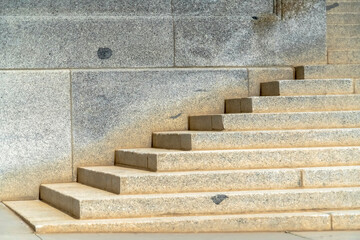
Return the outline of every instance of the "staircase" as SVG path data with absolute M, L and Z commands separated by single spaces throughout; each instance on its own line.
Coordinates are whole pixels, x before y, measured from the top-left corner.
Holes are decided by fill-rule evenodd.
M 82 167 L 78 169 L 78 183 L 42 184 L 40 191 L 40 200 L 4 202 L 39 233 L 62 232 L 230 232 L 253 231 L 304 231 L 360 229 L 360 95 L 354 94 L 354 81 L 350 79 L 333 79 L 315 80 L 281 80 L 261 84 L 261 96 L 226 100 L 226 113 L 218 115 L 194 116 L 189 118 L 189 131 L 157 132 L 153 134 L 153 148 L 137 149 L 124 149 L 116 151 L 116 166 Z M 309 72 L 307 66 L 297 69 L 307 76 Z

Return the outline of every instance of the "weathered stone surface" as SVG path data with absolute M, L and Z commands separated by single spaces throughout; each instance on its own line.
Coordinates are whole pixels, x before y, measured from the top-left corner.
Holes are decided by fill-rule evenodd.
M 0 12 L 0 16 L 13 16 L 22 15 L 27 16 L 31 15 L 34 16 L 56 16 L 60 15 L 75 16 L 83 15 L 88 16 L 132 16 L 136 15 L 141 16 L 145 16 L 152 15 L 156 16 L 165 14 L 170 16 L 171 12 L 171 0 L 104 0 L 100 1 L 94 0 L 78 0 L 74 1 L 70 0 L 38 0 L 24 1 L 2 0 Z
M 331 229 L 330 215 L 326 213 L 312 212 L 294 213 L 296 212 L 284 213 L 254 214 L 199 216 L 189 216 L 183 217 L 179 216 L 171 217 L 159 217 L 128 219 L 108 219 L 86 220 L 76 220 L 56 209 L 40 201 L 19 201 L 15 202 L 5 202 L 8 206 L 28 222 L 34 229 L 38 233 L 68 233 L 72 232 L 76 233 L 83 232 L 133 232 L 137 233 L 142 232 L 171 232 L 175 233 L 182 232 L 188 232 L 192 233 L 201 232 L 238 232 L 261 231 L 300 231 L 311 230 L 315 231 Z M 285 238 L 290 240 L 289 235 Z
M 238 69 L 198 69 L 168 70 L 164 69 L 142 70 L 77 71 L 73 71 L 72 76 L 73 108 L 74 158 L 74 169 L 79 166 L 104 165 L 114 165 L 114 150 L 120 148 L 151 147 L 151 135 L 154 131 L 177 130 L 184 130 L 188 128 L 188 115 L 199 114 L 224 113 L 224 99 L 236 96 L 246 96 L 248 89 L 246 69 L 240 68 Z
M 296 78 L 301 79 L 315 79 L 338 78 L 360 78 L 360 64 L 341 64 L 337 65 L 334 64 L 330 65 L 308 65 L 304 66 L 296 67 Z
M 355 82 L 355 92 L 356 94 L 360 94 L 360 79 L 356 79 Z
M 313 0 L 311 1 L 303 1 L 299 4 L 292 1 L 284 7 L 283 14 L 283 20 L 274 14 L 264 14 L 257 16 L 257 20 L 250 17 L 234 16 L 216 17 L 212 16 L 180 17 L 175 17 L 175 39 L 176 45 L 175 60 L 176 66 L 256 66 L 295 65 L 315 63 L 326 63 L 326 31 L 325 0 Z
M 0 162 L 0 200 L 21 199 L 38 199 L 39 185 L 45 182 L 52 182 L 71 181 L 72 162 L 71 158 L 70 89 L 70 78 L 69 71 L 0 71 Z
M 306 168 L 302 170 L 303 174 L 303 187 L 337 187 L 360 186 L 360 166 L 350 166 L 346 167 L 343 166 L 339 167 L 333 167 L 311 168 Z
M 335 4 L 331 2 L 327 4 L 327 12 L 329 15 L 333 13 L 349 13 L 353 12 L 355 13 L 360 12 L 360 2 L 353 1 L 351 2 L 343 2 L 339 1 L 341 2 L 334 2 L 337 4 Z
M 194 215 L 231 214 L 283 211 L 290 211 L 320 209 L 352 209 L 360 207 L 360 203 L 358 200 L 360 196 L 360 188 L 336 188 L 302 189 L 270 190 L 219 192 L 181 193 L 134 195 L 118 195 L 101 190 L 76 183 L 70 183 L 66 184 L 47 184 L 41 186 L 41 199 L 79 219 L 112 218 L 143 217 Z
M 360 50 L 337 50 L 335 51 L 328 51 L 328 60 L 329 64 L 353 64 L 360 63 Z
M 217 132 L 193 131 L 155 132 L 153 135 L 153 147 L 158 148 L 185 150 L 204 150 L 227 149 L 281 148 L 292 147 L 305 147 L 338 146 L 356 146 L 360 144 L 360 128 L 345 128 L 341 129 L 315 129 L 307 130 L 282 130 L 260 131 L 241 131 Z
M 254 97 L 238 99 L 230 101 L 226 100 L 226 105 L 230 104 L 234 104 L 239 105 L 235 102 L 240 100 L 241 112 L 246 113 L 264 113 L 287 112 L 303 112 L 330 111 L 339 111 L 360 110 L 360 95 L 316 95 L 312 96 L 276 96 L 258 97 Z
M 124 67 L 140 67 L 173 66 L 173 54 L 172 17 L 159 17 L 155 18 L 149 17 L 96 17 L 78 17 L 68 18 L 60 15 L 59 17 L 0 17 L 0 49 L 4 49 L 0 54 L 0 68 L 6 69 L 31 68 L 77 68 Z M 113 55 L 108 59 L 102 59 L 98 57 L 98 48 L 110 48 Z
M 150 148 L 140 149 L 125 149 L 116 151 L 116 163 L 139 167 L 147 168 L 153 171 L 177 171 L 200 170 L 215 170 L 238 169 L 280 168 L 308 167 L 331 166 L 349 166 L 360 164 L 360 147 L 329 147 L 313 148 L 294 148 L 272 149 L 253 149 L 231 150 L 192 151 L 182 151 Z
M 358 24 L 360 21 L 360 14 L 356 13 L 334 13 L 330 14 L 327 14 L 327 23 L 330 24 Z
M 329 38 L 348 37 L 360 37 L 360 24 L 351 24 L 347 25 L 337 24 L 331 25 L 333 24 L 329 24 L 328 26 L 327 24 L 327 37 Z
M 319 80 L 282 80 L 271 82 L 261 84 L 261 96 L 286 96 L 309 95 L 327 95 L 346 94 L 350 94 L 354 93 L 353 85 L 353 81 L 350 79 L 323 79 Z
M 260 169 L 254 170 L 198 171 L 180 172 L 158 173 L 128 168 L 114 166 L 100 167 L 86 167 L 78 169 L 78 182 L 90 186 L 118 194 L 135 194 L 158 193 L 202 192 L 207 191 L 229 191 L 244 190 L 267 189 L 278 189 L 295 188 L 300 187 L 301 181 L 301 174 L 299 169 Z
M 360 127 L 360 111 L 335 111 L 333 112 L 310 112 L 288 113 L 259 113 L 255 114 L 251 113 L 214 115 L 192 116 L 189 119 L 189 130 L 207 131 L 216 130 L 234 131 L 253 130 L 274 130 L 297 129 L 342 128 L 355 128 Z
M 274 11 L 274 0 L 249 0 L 245 1 L 229 0 L 212 1 L 200 0 L 189 0 L 185 1 L 181 0 L 173 0 L 173 10 L 175 15 L 189 15 L 204 16 L 208 15 L 213 16 L 228 16 L 232 15 L 251 16 L 258 16 L 266 13 L 271 15 Z
M 288 79 L 294 79 L 294 69 L 289 67 L 278 67 L 276 68 L 248 68 L 249 80 L 249 96 L 259 96 L 260 94 L 260 84 L 266 82 L 277 80 Z
M 360 228 L 360 210 L 344 210 L 342 211 L 333 211 L 329 212 L 332 216 L 332 222 L 333 230 L 359 230 Z

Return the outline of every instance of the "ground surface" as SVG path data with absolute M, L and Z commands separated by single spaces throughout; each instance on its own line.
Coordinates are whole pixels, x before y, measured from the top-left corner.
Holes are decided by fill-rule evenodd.
M 31 228 L 26 225 L 23 221 L 10 210 L 0 203 L 0 240 L 51 240 L 93 240 L 97 239 L 106 240 L 113 240 L 117 239 L 128 240 L 184 240 L 182 239 L 191 240 L 231 240 L 235 239 L 248 240 L 299 240 L 303 239 L 318 240 L 360 240 L 360 231 L 326 232 L 308 232 L 274 233 L 221 233 L 211 234 L 207 233 L 203 234 L 124 234 L 122 233 L 118 234 L 114 233 L 106 234 L 34 234 Z

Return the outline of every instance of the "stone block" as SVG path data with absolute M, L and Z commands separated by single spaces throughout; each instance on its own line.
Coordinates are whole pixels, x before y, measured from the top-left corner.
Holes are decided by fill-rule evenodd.
M 356 187 L 350 188 L 295 189 L 277 190 L 240 191 L 222 192 L 177 193 L 159 194 L 133 195 L 118 195 L 101 190 L 76 183 L 70 183 L 66 184 L 49 184 L 41 186 L 41 199 L 59 209 L 64 211 L 77 218 L 82 219 L 117 218 L 146 217 L 168 216 L 201 215 L 256 213 L 321 209 L 352 209 L 360 207 L 360 203 L 358 200 L 360 196 L 360 188 Z
M 153 135 L 153 147 L 158 148 L 185 150 L 200 150 L 231 149 L 244 149 L 265 148 L 308 147 L 343 146 L 357 146 L 360 142 L 360 128 L 341 128 L 339 129 L 283 130 L 261 131 L 228 131 L 219 132 L 213 131 L 209 132 L 201 131 L 185 131 L 163 132 L 155 132 Z
M 296 78 L 299 79 L 317 79 L 340 78 L 360 78 L 360 64 L 334 64 L 330 65 L 308 65 L 304 66 L 296 67 Z
M 170 193 L 193 192 L 202 192 L 207 191 L 211 192 L 220 191 L 252 190 L 261 189 L 283 189 L 300 187 L 301 181 L 300 169 L 263 169 L 251 170 L 201 171 L 179 172 L 157 173 L 141 170 L 114 166 L 100 167 L 84 167 L 78 169 L 78 182 L 90 186 L 118 194 L 141 194 Z
M 360 94 L 360 79 L 356 79 L 355 82 L 355 92 L 356 94 Z
M 360 95 L 315 95 L 313 96 L 278 96 L 256 97 L 237 99 L 237 101 L 240 101 L 241 108 L 241 112 L 246 113 L 264 113 L 287 112 L 307 112 L 330 111 L 341 111 L 360 110 Z M 236 103 L 235 98 L 231 101 L 226 100 L 226 105 Z
M 312 212 L 300 212 L 259 214 L 223 215 L 201 216 L 180 216 L 141 218 L 129 219 L 107 219 L 85 220 L 76 220 L 56 209 L 40 201 L 18 201 L 16 202 L 7 202 L 6 204 L 30 224 L 37 233 L 85 233 L 92 232 L 96 233 L 103 232 L 132 232 L 137 233 L 141 232 L 152 233 L 164 232 L 173 233 L 186 232 L 190 233 L 209 232 L 219 232 L 219 234 L 226 232 L 247 232 L 252 231 L 256 232 L 263 231 L 310 231 L 331 230 L 331 224 L 330 215 L 326 213 Z M 290 240 L 292 235 L 287 235 L 284 239 Z M 268 233 L 264 233 L 264 238 L 268 238 Z M 278 240 L 282 237 L 276 236 Z M 255 236 L 259 236 L 258 232 Z
M 224 113 L 224 99 L 236 96 L 246 96 L 248 91 L 247 72 L 245 68 L 231 69 L 175 69 L 129 70 L 72 71 L 74 153 L 74 170 L 79 166 L 104 165 L 114 165 L 114 150 L 124 148 L 151 147 L 151 135 L 153 131 L 184 130 L 188 128 L 188 115 L 199 114 Z
M 339 1 L 341 2 L 335 2 L 333 3 L 331 2 L 327 4 L 327 14 L 330 15 L 334 13 L 356 13 L 360 12 L 360 2 L 355 1 L 349 2 L 343 2 Z M 338 4 L 333 4 L 336 3 Z
M 331 14 L 327 14 L 327 24 L 358 24 L 360 21 L 360 15 L 357 13 L 333 13 Z
M 339 50 L 356 49 L 360 49 L 360 37 L 348 38 L 344 38 L 338 37 L 340 38 L 331 38 L 327 39 L 327 42 L 328 50 Z M 360 23 L 360 18 L 359 21 Z M 360 14 L 359 15 L 360 17 Z
M 142 67 L 173 66 L 173 53 L 172 18 L 168 16 L 158 17 L 76 17 L 69 18 L 65 16 L 53 17 L 35 17 L 0 17 L 0 48 L 7 51 L 0 51 L 0 68 L 5 69 L 34 68 L 98 68 L 121 67 Z
M 204 16 L 229 16 L 233 15 L 250 16 L 258 16 L 264 14 L 272 14 L 274 11 L 274 0 L 249 0 L 245 1 L 229 0 L 212 1 L 202 0 L 189 0 L 185 1 L 181 0 L 172 0 L 174 15 L 181 15 Z
M 100 1 L 94 0 L 78 0 L 74 1 L 70 0 L 38 0 L 24 1 L 2 0 L 1 4 L 2 4 L 0 11 L 0 16 L 60 16 L 58 15 L 67 16 L 141 16 L 145 16 L 171 15 L 171 0 L 165 0 L 104 0 Z
M 333 79 L 333 80 L 322 79 L 320 80 L 282 80 L 271 82 L 261 84 L 261 96 L 279 96 L 316 95 L 330 95 L 351 94 L 354 92 L 353 85 L 353 81 L 350 79 Z
M 327 37 L 329 38 L 348 37 L 360 37 L 360 24 L 339 25 L 335 24 L 333 25 L 328 25 L 327 28 Z
M 318 187 L 347 187 L 356 186 L 360 185 L 360 166 L 350 166 L 346 167 L 340 166 L 342 167 L 333 167 L 311 168 L 307 168 L 303 169 L 303 186 L 311 188 Z M 360 159 L 359 162 L 360 164 Z
M 294 65 L 322 63 L 326 63 L 326 25 L 325 4 L 325 0 L 312 0 L 302 4 L 288 4 L 283 13 L 283 19 L 274 14 L 261 14 L 254 16 L 179 16 L 175 17 L 175 64 L 178 66 L 255 66 Z M 291 6 L 296 6 L 295 10 Z
M 38 199 L 39 193 L 39 184 L 44 183 L 71 181 L 72 171 L 71 146 L 71 124 L 70 115 L 71 111 L 70 98 L 70 76 L 69 71 L 0 71 L 0 136 L 1 141 L 0 148 L 0 200 Z
M 360 228 L 360 210 L 344 210 L 342 211 L 333 211 L 329 213 L 332 215 L 332 224 L 333 230 L 359 230 Z
M 260 96 L 260 84 L 266 82 L 271 82 L 269 81 L 288 79 L 288 80 L 293 79 L 294 79 L 294 69 L 289 67 L 277 67 L 275 68 L 248 68 L 249 74 L 249 96 Z
M 207 131 L 217 130 L 234 131 L 259 130 L 274 130 L 297 129 L 343 128 L 356 128 L 360 127 L 360 111 L 336 111 L 332 112 L 310 112 L 288 113 L 260 113 L 254 114 L 250 113 L 213 115 L 196 116 L 192 116 L 189 118 L 190 126 L 190 130 Z
M 360 154 L 360 147 L 325 147 L 313 148 L 293 148 L 271 149 L 252 149 L 230 150 L 186 151 L 182 151 L 150 148 L 126 149 L 116 151 L 116 163 L 129 165 L 135 167 L 142 167 L 154 171 L 171 171 L 214 170 L 243 169 L 276 168 L 311 167 L 330 166 L 348 166 L 359 164 Z
M 337 50 L 335 51 L 328 51 L 328 63 L 331 64 L 353 64 L 360 63 L 360 50 Z M 360 39 L 358 38 L 357 38 L 358 40 Z

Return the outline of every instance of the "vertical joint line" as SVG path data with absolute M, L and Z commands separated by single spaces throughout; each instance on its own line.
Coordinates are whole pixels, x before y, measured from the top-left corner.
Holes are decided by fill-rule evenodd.
M 74 145 L 73 128 L 73 106 L 72 97 L 73 99 L 72 92 L 72 73 L 71 69 L 69 69 L 69 73 L 70 87 L 70 122 L 71 140 L 71 168 L 72 174 L 71 172 L 72 178 L 73 182 L 76 178 L 74 174 Z
M 301 169 L 300 172 L 300 187 L 302 187 L 303 189 L 304 185 L 304 170 Z
M 333 217 L 332 213 L 329 213 L 330 217 L 331 230 L 334 230 L 333 225 Z

